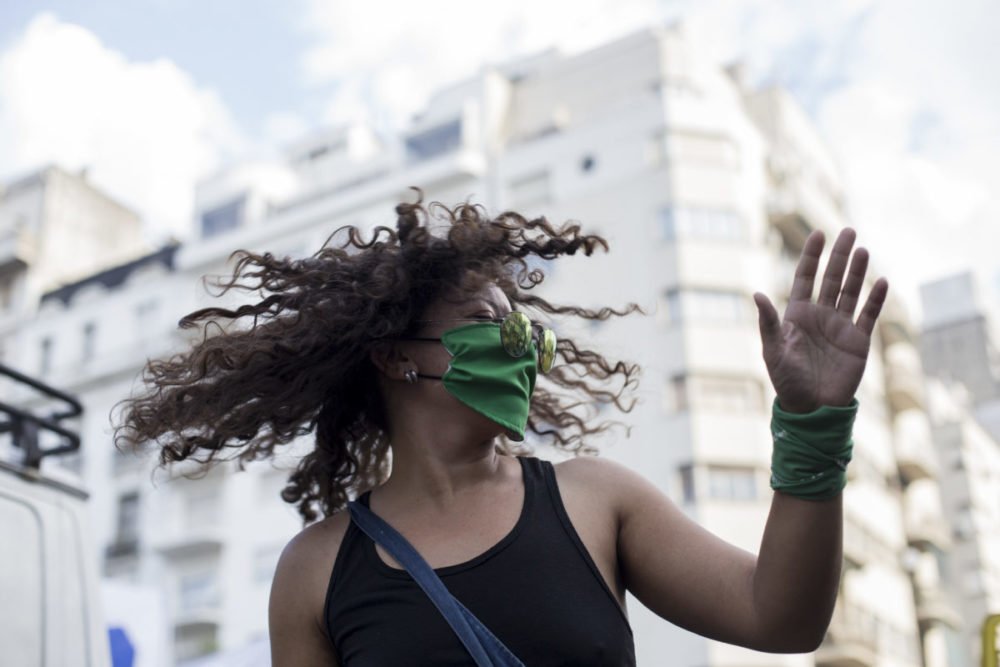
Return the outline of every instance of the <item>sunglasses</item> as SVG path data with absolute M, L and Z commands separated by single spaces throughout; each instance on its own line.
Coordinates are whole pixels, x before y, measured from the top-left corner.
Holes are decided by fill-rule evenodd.
M 527 353 L 533 338 L 537 338 L 537 357 L 539 370 L 545 374 L 554 366 L 557 340 L 555 333 L 550 329 L 531 321 L 525 314 L 514 311 L 501 318 L 465 318 L 441 320 L 417 320 L 416 323 L 440 323 L 469 321 L 474 322 L 492 322 L 500 325 L 500 337 L 503 348 L 511 357 L 518 358 Z M 407 340 L 430 341 L 440 341 L 439 338 L 408 337 Z

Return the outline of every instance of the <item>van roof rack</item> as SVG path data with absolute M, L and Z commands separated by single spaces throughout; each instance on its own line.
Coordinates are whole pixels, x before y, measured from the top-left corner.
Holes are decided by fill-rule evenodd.
M 31 468 L 38 468 L 43 458 L 77 451 L 80 446 L 80 435 L 64 426 L 60 422 L 77 417 L 83 413 L 82 404 L 73 396 L 5 365 L 0 363 L 0 375 L 6 375 L 21 384 L 29 386 L 50 398 L 56 399 L 67 404 L 68 409 L 45 416 L 36 415 L 24 409 L 0 401 L 0 434 L 10 433 L 14 446 L 24 451 L 23 466 Z M 42 450 L 39 435 L 44 429 L 62 437 L 62 444 Z

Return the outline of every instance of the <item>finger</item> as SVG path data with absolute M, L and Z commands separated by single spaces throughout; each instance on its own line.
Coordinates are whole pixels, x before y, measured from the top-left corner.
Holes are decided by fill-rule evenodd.
M 759 292 L 752 295 L 758 310 L 759 318 L 759 326 L 763 346 L 764 356 L 767 357 L 772 348 L 779 343 L 781 336 L 781 323 L 776 309 L 767 296 Z
M 868 264 L 869 256 L 867 250 L 859 247 L 855 251 L 837 306 L 838 312 L 852 318 L 859 298 Z
M 856 234 L 852 228 L 845 228 L 839 235 L 833 246 L 817 299 L 817 303 L 827 306 L 835 307 L 840 293 L 845 269 L 846 269 Z
M 790 295 L 790 301 L 811 301 L 814 283 L 824 243 L 824 236 L 821 231 L 815 230 L 810 234 L 805 243 L 797 265 Z
M 888 283 L 885 278 L 880 278 L 874 285 L 865 303 L 857 322 L 857 327 L 867 335 L 871 335 L 875 324 L 886 298 L 888 290 Z

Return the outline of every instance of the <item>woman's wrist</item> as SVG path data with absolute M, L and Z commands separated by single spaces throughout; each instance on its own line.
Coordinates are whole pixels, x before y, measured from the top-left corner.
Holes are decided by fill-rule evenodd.
M 821 500 L 834 496 L 846 486 L 846 467 L 852 456 L 853 443 L 851 437 L 858 404 L 855 398 L 846 406 L 823 406 L 806 413 L 795 413 L 784 410 L 775 398 L 772 411 L 771 429 L 773 442 L 771 474 L 771 488 L 806 500 Z

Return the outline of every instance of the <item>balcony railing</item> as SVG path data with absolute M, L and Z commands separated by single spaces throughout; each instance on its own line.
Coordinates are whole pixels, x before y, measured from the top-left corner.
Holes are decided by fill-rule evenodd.
M 220 552 L 225 543 L 224 531 L 221 525 L 208 524 L 201 526 L 192 526 L 164 531 L 151 537 L 151 543 L 153 548 L 164 556 L 181 558 L 195 555 L 215 553 Z
M 817 667 L 870 667 L 877 664 L 878 652 L 878 621 L 874 615 L 855 605 L 837 605 L 825 638 L 815 654 L 815 663 Z

